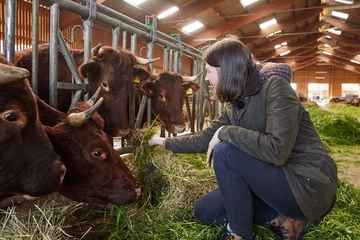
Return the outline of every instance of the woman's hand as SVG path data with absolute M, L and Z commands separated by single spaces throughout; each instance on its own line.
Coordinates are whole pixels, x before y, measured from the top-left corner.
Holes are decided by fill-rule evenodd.
M 156 134 L 156 135 L 153 136 L 148 142 L 149 145 L 159 145 L 164 147 L 165 146 L 165 142 L 166 138 L 160 137 L 160 136 Z
M 214 149 L 216 145 L 220 142 L 221 142 L 218 137 L 219 130 L 220 131 L 223 127 L 223 126 L 218 129 L 217 130 L 214 134 L 209 144 L 207 152 L 206 165 L 209 169 L 211 167 L 211 163 L 213 152 Z

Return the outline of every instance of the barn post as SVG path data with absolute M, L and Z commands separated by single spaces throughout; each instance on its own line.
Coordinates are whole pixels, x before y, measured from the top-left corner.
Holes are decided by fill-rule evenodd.
M 8 61 L 13 63 L 14 62 L 14 58 L 15 52 L 14 54 L 15 48 L 15 29 L 16 15 L 16 11 L 17 1 L 11 0 L 6 0 L 6 14 L 5 25 L 6 23 L 5 30 L 5 37 L 4 35 L 5 43 L 5 50 L 4 48 L 5 57 Z
M 151 41 L 147 41 L 147 58 L 149 59 L 153 59 L 154 43 L 156 41 L 157 29 L 157 17 L 154 15 L 147 15 L 145 19 L 145 23 L 150 29 L 150 33 L 152 37 Z M 147 98 L 147 126 L 150 127 L 152 123 L 152 115 L 151 98 Z M 147 65 L 147 69 L 151 74 L 153 71 L 153 64 L 151 63 Z
M 55 2 L 51 5 L 50 10 L 50 48 L 49 71 L 49 104 L 53 107 L 57 109 L 58 107 L 58 93 L 57 89 L 58 71 L 58 38 L 59 16 L 59 2 Z
M 88 8 L 89 12 L 88 18 L 87 19 L 83 19 L 84 35 L 84 63 L 91 57 L 92 39 L 92 32 L 93 22 L 96 17 L 97 6 L 96 2 L 93 2 L 93 0 L 88 0 L 86 4 Z M 88 100 L 89 98 L 89 93 L 84 93 L 84 101 Z M 84 84 L 89 85 L 89 83 L 88 78 L 84 78 Z
M 38 94 L 38 53 L 39 33 L 39 1 L 37 0 L 33 0 L 32 3 L 32 72 L 31 85 L 33 90 L 35 94 Z

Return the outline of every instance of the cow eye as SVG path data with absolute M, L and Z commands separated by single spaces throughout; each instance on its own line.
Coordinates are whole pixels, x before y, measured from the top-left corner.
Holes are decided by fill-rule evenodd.
M 93 152 L 93 155 L 96 157 L 100 157 L 102 153 L 102 151 L 98 150 L 97 150 Z
M 160 94 L 159 95 L 159 100 L 163 100 L 165 98 L 164 95 Z
M 107 87 L 107 83 L 105 82 L 101 82 L 102 87 L 108 88 Z
M 10 122 L 13 122 L 18 120 L 19 116 L 19 114 L 17 113 L 8 113 L 6 114 L 5 115 L 5 119 Z

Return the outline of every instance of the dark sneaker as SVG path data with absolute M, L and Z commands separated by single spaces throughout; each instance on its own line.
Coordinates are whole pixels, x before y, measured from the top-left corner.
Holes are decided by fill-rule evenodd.
M 309 222 L 305 221 L 296 220 L 291 218 L 287 218 L 284 222 L 280 224 L 278 219 L 279 217 L 270 222 L 270 229 L 275 233 L 281 237 L 282 239 L 291 240 L 301 240 L 303 235 L 309 227 Z

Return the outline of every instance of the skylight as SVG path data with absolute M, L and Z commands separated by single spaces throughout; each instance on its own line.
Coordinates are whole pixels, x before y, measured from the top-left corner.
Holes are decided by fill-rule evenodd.
M 194 22 L 182 28 L 182 30 L 188 33 L 190 33 L 204 26 L 201 22 L 197 21 Z
M 259 1 L 257 0 L 241 0 L 241 2 L 245 7 L 253 3 Z
M 139 5 L 147 0 L 124 0 L 124 1 L 129 3 L 133 5 Z
M 177 7 L 173 7 L 163 12 L 158 15 L 158 19 L 160 19 L 164 18 L 169 15 L 179 10 L 179 8 Z
M 325 51 L 324 51 L 321 53 L 328 55 L 330 55 L 331 57 L 332 53 Z
M 346 20 L 348 18 L 349 14 L 343 13 L 336 11 L 332 11 L 332 16 L 335 17 L 341 18 Z
M 360 62 L 355 60 L 350 60 L 351 62 L 356 64 L 360 64 Z
M 261 24 L 258 26 L 262 29 L 264 29 L 268 27 L 277 23 L 276 19 L 274 18 Z

